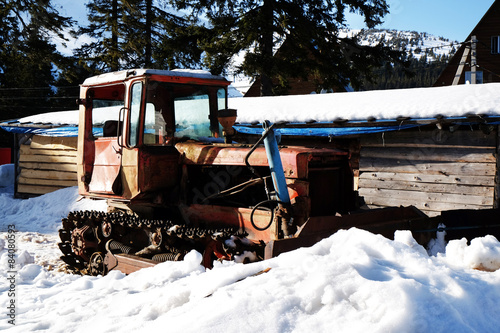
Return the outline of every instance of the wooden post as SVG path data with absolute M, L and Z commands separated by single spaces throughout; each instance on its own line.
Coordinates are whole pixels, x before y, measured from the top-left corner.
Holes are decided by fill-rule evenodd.
M 500 208 L 500 126 L 497 125 L 497 130 L 496 151 L 497 151 L 496 158 L 496 167 L 495 186 L 494 199 L 493 208 L 497 208 L 496 209 Z
M 468 56 L 470 51 L 470 46 L 466 46 L 462 57 L 453 81 L 452 85 L 458 85 L 459 81 L 461 76 Z
M 13 148 L 14 154 L 13 152 L 14 159 L 13 157 L 14 169 L 14 196 L 17 197 L 17 193 L 18 179 L 20 173 L 19 166 L 20 143 L 20 138 L 23 134 L 14 133 L 14 139 Z

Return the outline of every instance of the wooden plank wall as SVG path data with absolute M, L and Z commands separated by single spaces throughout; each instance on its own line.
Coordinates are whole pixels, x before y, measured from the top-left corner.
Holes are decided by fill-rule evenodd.
M 30 138 L 24 138 L 19 145 L 17 166 L 16 189 L 16 196 L 21 197 L 29 197 L 48 193 L 63 188 L 77 185 L 76 161 L 77 155 L 77 137 L 51 137 L 34 135 Z
M 495 201 L 497 166 L 497 131 L 486 134 L 479 130 L 465 129 L 453 132 L 437 130 L 420 130 L 390 132 L 368 136 L 361 139 L 359 193 L 370 207 L 403 206 L 414 205 L 432 217 L 444 210 L 459 209 L 483 209 L 496 207 Z

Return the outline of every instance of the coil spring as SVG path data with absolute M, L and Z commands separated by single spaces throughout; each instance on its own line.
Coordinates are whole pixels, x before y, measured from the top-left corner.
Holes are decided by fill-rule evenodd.
M 162 254 L 157 254 L 152 257 L 152 260 L 160 262 L 171 261 L 179 261 L 181 258 L 181 253 L 160 253 Z
M 121 243 L 117 241 L 111 240 L 108 244 L 110 250 L 119 250 L 123 253 L 128 254 L 132 252 L 133 251 L 132 247 L 130 247 Z

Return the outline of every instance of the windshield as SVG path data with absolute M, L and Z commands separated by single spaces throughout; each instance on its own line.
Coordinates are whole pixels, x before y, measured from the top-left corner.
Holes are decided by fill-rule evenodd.
M 160 145 L 173 144 L 174 138 L 187 138 L 199 140 L 210 138 L 216 138 L 220 137 L 218 122 L 210 117 L 211 112 L 211 108 L 221 109 L 225 108 L 225 100 L 226 94 L 224 88 L 198 85 L 177 84 L 153 81 L 148 83 L 146 98 L 144 129 L 144 143 L 148 145 Z

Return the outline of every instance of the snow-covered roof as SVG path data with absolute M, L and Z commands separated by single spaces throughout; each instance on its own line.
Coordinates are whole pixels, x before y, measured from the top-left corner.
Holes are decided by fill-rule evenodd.
M 257 134 L 261 129 L 248 130 L 248 126 L 258 124 L 265 120 L 275 123 L 285 124 L 300 125 L 300 129 L 280 129 L 283 135 L 335 136 L 377 132 L 406 128 L 432 122 L 447 120 L 456 120 L 474 122 L 498 122 L 500 118 L 500 82 L 480 85 L 466 85 L 426 88 L 385 90 L 358 92 L 264 97 L 230 98 L 229 107 L 238 111 L 237 128 L 240 132 Z M 25 128 L 33 128 L 38 135 L 42 129 L 47 128 L 45 135 L 55 135 L 62 131 L 53 127 L 75 127 L 78 123 L 78 111 L 65 111 L 41 114 L 1 123 L 2 128 L 9 131 L 29 131 Z M 309 128 L 318 127 L 318 123 L 322 129 L 308 132 Z M 356 125 L 362 127 L 361 131 L 356 129 Z
M 419 119 L 448 117 L 461 117 L 469 115 L 500 116 L 500 82 L 480 85 L 466 85 L 426 88 L 403 89 L 342 93 L 301 95 L 269 97 L 252 97 L 229 100 L 229 107 L 238 110 L 238 123 L 247 123 L 266 120 L 274 122 L 305 123 L 316 122 L 331 122 L 341 120 L 355 121 L 378 120 L 395 120 L 399 118 Z

